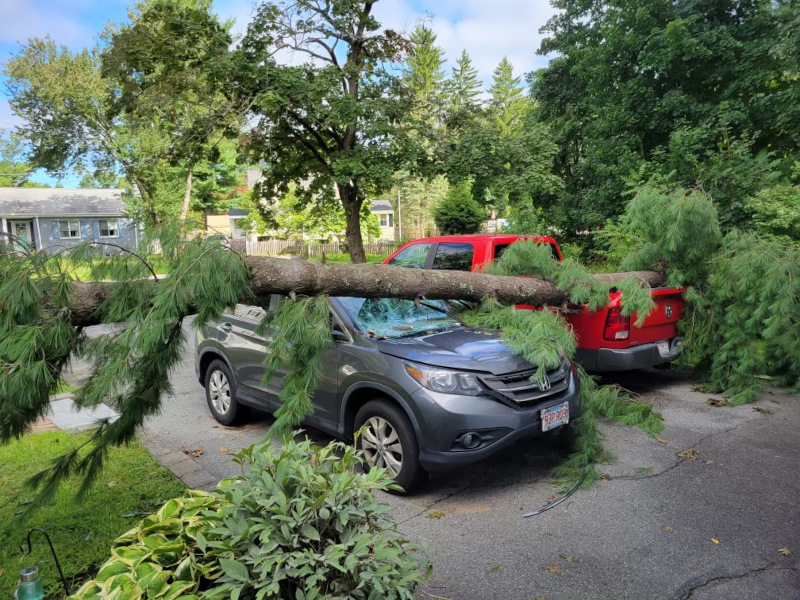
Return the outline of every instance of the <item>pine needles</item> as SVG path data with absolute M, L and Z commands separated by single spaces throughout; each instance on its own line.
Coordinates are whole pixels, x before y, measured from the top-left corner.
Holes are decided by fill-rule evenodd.
M 258 330 L 262 334 L 269 328 L 273 336 L 268 345 L 263 381 L 266 386 L 283 369 L 283 386 L 279 395 L 282 404 L 275 414 L 277 418 L 270 431 L 276 437 L 289 436 L 305 417 L 313 413 L 313 395 L 319 386 L 322 369 L 322 353 L 333 346 L 329 300 L 327 296 L 294 299 L 288 298 L 282 300 L 274 314 L 268 312 Z
M 168 226 L 151 234 L 140 244 L 141 254 L 115 250 L 109 255 L 103 244 L 85 243 L 54 257 L 38 253 L 23 257 L 4 246 L 0 259 L 0 335 L 5 342 L 0 350 L 0 442 L 19 436 L 48 409 L 49 395 L 55 392 L 63 366 L 74 355 L 88 360 L 92 366 L 89 378 L 78 391 L 74 400 L 78 406 L 91 407 L 103 402 L 111 404 L 121 416 L 114 423 L 104 419 L 84 444 L 68 451 L 30 481 L 32 486 L 41 488 L 36 504 L 49 500 L 62 481 L 76 473 L 84 478 L 78 495 L 86 494 L 103 465 L 110 446 L 128 443 L 147 417 L 159 411 L 163 397 L 170 392 L 169 373 L 183 355 L 185 343 L 182 327 L 184 316 L 196 312 L 197 327 L 218 316 L 247 293 L 248 272 L 242 258 L 217 244 L 182 239 L 176 226 Z M 87 342 L 81 330 L 70 325 L 67 299 L 72 281 L 71 269 L 77 264 L 95 280 L 114 280 L 114 292 L 99 309 L 105 322 L 116 323 L 111 330 Z M 166 276 L 154 281 L 155 263 Z
M 712 199 L 703 192 L 678 188 L 673 190 L 647 186 L 639 191 L 627 209 L 628 232 L 638 240 L 635 251 L 623 261 L 623 268 L 648 268 L 657 263 L 668 265 L 668 282 L 689 286 L 684 296 L 688 306 L 681 326 L 686 337 L 682 361 L 695 366 L 695 376 L 707 382 L 709 389 L 729 397 L 732 404 L 740 404 L 754 400 L 765 381 L 800 390 L 800 247 L 790 240 L 733 230 L 722 235 Z

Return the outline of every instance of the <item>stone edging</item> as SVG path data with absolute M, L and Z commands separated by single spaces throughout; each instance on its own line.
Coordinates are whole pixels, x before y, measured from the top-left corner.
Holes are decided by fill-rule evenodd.
M 158 439 L 142 432 L 139 436 L 146 447 L 158 460 L 162 465 L 168 469 L 191 489 L 210 491 L 216 488 L 218 480 L 202 467 L 198 461 L 186 454 L 163 445 Z

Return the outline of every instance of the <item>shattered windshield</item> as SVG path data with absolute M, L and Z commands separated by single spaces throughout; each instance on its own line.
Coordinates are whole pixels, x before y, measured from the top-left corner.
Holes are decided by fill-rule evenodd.
M 437 307 L 444 311 L 449 310 L 445 302 L 439 301 L 426 301 L 427 306 L 421 304 L 417 306 L 413 301 L 398 299 L 370 299 L 350 297 L 337 297 L 340 305 L 358 328 L 372 337 L 381 338 L 399 338 L 451 329 L 462 325 L 458 320 L 432 307 Z

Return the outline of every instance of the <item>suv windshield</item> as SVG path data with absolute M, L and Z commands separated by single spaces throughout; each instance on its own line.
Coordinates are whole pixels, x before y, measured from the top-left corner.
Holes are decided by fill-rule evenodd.
M 351 297 L 337 297 L 337 301 L 357 327 L 362 331 L 378 338 L 400 338 L 446 330 L 461 326 L 458 320 L 438 310 L 422 305 L 416 306 L 413 301 L 398 299 L 370 299 Z M 425 301 L 428 305 L 437 307 L 445 311 L 449 310 L 445 302 L 439 301 Z

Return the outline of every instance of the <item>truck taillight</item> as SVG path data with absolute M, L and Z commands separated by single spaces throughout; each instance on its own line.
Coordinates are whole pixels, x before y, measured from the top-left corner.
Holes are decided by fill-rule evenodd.
M 630 334 L 630 316 L 623 316 L 621 307 L 612 307 L 609 311 L 607 317 L 604 330 L 604 339 L 612 341 L 627 340 Z

